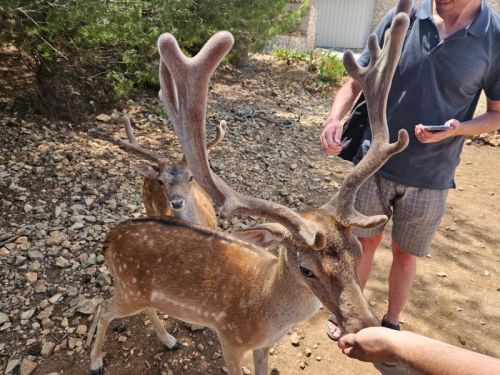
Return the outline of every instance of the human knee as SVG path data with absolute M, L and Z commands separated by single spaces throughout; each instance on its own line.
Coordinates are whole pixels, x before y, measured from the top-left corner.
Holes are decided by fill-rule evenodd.
M 397 262 L 400 266 L 405 267 L 412 267 L 416 265 L 417 257 L 399 246 L 395 243 L 394 242 L 392 247 L 393 253 L 393 262 Z
M 373 254 L 378 246 L 382 238 L 382 233 L 379 233 L 375 235 L 370 237 L 359 237 L 358 239 L 360 242 L 362 246 L 363 252 L 365 254 Z

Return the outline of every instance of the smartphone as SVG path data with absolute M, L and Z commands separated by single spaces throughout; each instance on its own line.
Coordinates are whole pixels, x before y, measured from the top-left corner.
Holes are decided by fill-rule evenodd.
M 448 130 L 452 127 L 449 125 L 423 125 L 423 128 L 428 131 L 433 132 L 435 132 Z

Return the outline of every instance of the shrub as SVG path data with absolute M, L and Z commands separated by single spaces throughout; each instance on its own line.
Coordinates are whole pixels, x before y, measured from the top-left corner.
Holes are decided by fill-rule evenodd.
M 157 85 L 158 76 L 156 42 L 159 35 L 166 31 L 172 32 L 185 52 L 195 54 L 212 33 L 223 29 L 231 31 L 235 37 L 233 56 L 244 58 L 249 51 L 256 51 L 267 43 L 270 38 L 298 23 L 307 6 L 307 1 L 297 11 L 285 11 L 288 0 L 231 0 L 141 0 L 40 0 L 36 1 L 18 0 L 3 0 L 0 9 L 0 42 L 14 43 L 36 75 L 38 97 L 44 102 L 53 97 L 52 104 L 60 104 L 61 97 L 68 98 L 71 92 L 76 96 L 100 96 L 104 98 L 113 93 L 112 99 L 125 94 L 135 87 Z
M 317 73 L 317 77 L 321 82 L 328 83 L 338 83 L 343 76 L 347 75 L 342 61 L 332 52 L 310 52 L 310 53 L 299 51 L 293 49 L 277 48 L 271 53 L 276 57 L 280 59 L 287 60 L 287 62 L 296 61 L 300 61 L 306 63 L 308 67 L 308 69 Z

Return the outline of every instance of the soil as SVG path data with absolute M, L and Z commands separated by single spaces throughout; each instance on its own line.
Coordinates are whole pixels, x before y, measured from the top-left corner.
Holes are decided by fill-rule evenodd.
M 212 82 L 207 120 L 210 134 L 218 120 L 227 119 L 229 128 L 226 138 L 210 155 L 213 167 L 232 186 L 238 190 L 286 204 L 295 209 L 318 206 L 334 193 L 350 168 L 350 164 L 321 152 L 318 138 L 335 90 L 320 89 L 305 66 L 286 63 L 264 55 L 254 55 L 247 70 L 219 69 Z M 447 211 L 433 244 L 433 252 L 419 261 L 416 281 L 409 301 L 401 317 L 402 328 L 436 338 L 464 348 L 500 357 L 500 255 L 498 251 L 500 211 L 500 176 L 498 172 L 500 148 L 472 145 L 465 146 L 456 176 L 457 189 L 450 190 Z M 22 163 L 42 167 L 34 178 L 21 174 L 17 184 L 28 189 L 27 200 L 18 199 L 24 192 L 13 192 L 6 176 L 0 187 L 1 199 L 14 204 L 4 204 L 1 219 L 3 234 L 13 232 L 20 226 L 40 222 L 59 223 L 70 239 L 81 246 L 55 253 L 77 261 L 85 253 L 100 253 L 101 240 L 109 222 L 103 221 L 101 227 L 81 238 L 71 230 L 72 221 L 53 218 L 52 213 L 64 201 L 69 207 L 78 195 L 95 195 L 98 199 L 86 209 L 99 220 L 110 212 L 118 219 L 142 215 L 139 190 L 140 180 L 128 167 L 132 158 L 108 140 L 122 136 L 119 112 L 114 112 L 109 122 L 89 121 L 81 124 L 51 123 L 40 117 L 21 119 L 19 114 L 10 115 L 0 123 L 0 135 L 2 139 L 0 164 L 8 171 Z M 182 350 L 170 352 L 158 341 L 145 316 L 141 315 L 125 319 L 108 331 L 105 362 L 106 375 L 223 373 L 223 362 L 217 336 L 208 329 L 193 331 L 183 323 L 163 316 L 166 327 L 185 346 Z M 68 347 L 68 338 L 76 336 L 73 328 L 80 324 L 90 325 L 92 315 L 69 315 L 69 329 L 50 329 L 41 334 L 40 330 L 28 329 L 19 321 L 18 312 L 49 297 L 33 293 L 31 285 L 17 286 L 13 249 L 11 255 L 0 259 L 1 283 L 4 287 L 0 309 L 11 317 L 12 328 L 0 333 L 0 341 L 7 344 L 0 352 L 0 372 L 9 360 L 27 358 L 38 364 L 33 374 L 88 374 L 90 349 Z M 301 337 L 299 346 L 293 346 L 287 337 L 274 346 L 269 365 L 283 374 L 412 374 L 416 372 L 401 364 L 394 367 L 364 363 L 345 357 L 325 334 L 326 310 L 308 321 L 300 324 L 294 329 Z M 52 314 L 58 328 L 71 299 L 66 293 L 69 286 L 77 286 L 79 296 L 108 298 L 112 289 L 84 277 L 86 270 L 79 268 L 61 270 L 52 264 L 56 255 L 49 253 L 42 261 L 38 277 L 64 295 Z M 171 129 L 152 110 L 156 97 L 126 103 L 123 109 L 132 115 L 139 141 L 157 151 L 162 149 L 172 161 L 179 160 L 180 152 Z M 365 290 L 366 297 L 378 316 L 382 316 L 387 306 L 387 278 L 391 259 L 388 227 L 384 241 L 377 253 L 372 277 Z M 28 339 L 55 342 L 59 347 L 47 358 L 30 354 Z M 223 229 L 246 225 L 253 220 L 232 218 L 220 222 Z M 52 163 L 51 155 L 62 154 L 69 161 Z M 36 214 L 26 215 L 25 201 L 35 207 Z M 34 245 L 41 234 L 33 232 L 28 237 Z M 244 364 L 252 370 L 250 354 Z M 114 198 L 119 201 L 116 209 L 109 201 Z M 16 306 L 21 295 L 27 303 Z M 312 356 L 306 356 L 306 349 L 312 350 Z

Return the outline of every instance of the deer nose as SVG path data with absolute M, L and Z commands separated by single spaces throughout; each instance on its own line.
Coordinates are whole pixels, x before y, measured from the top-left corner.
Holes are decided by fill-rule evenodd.
M 184 202 L 185 202 L 183 197 L 179 195 L 175 195 L 171 197 L 170 201 L 170 205 L 173 209 L 178 210 L 179 210 L 184 206 Z

